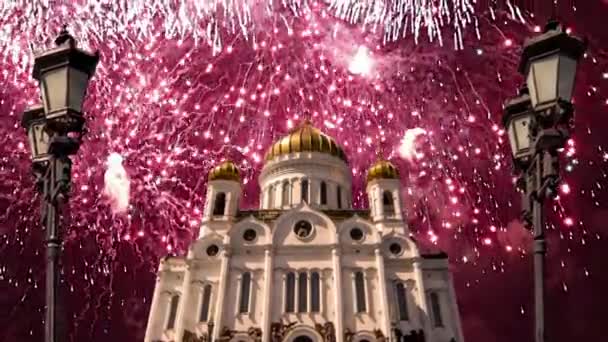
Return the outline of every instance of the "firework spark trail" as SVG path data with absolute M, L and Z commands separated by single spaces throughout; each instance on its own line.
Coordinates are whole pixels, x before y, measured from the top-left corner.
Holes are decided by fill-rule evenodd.
M 87 331 L 87 320 L 124 319 L 111 314 L 112 299 L 133 295 L 118 291 L 125 273 L 153 273 L 160 254 L 181 253 L 195 234 L 204 201 L 206 172 L 223 157 L 237 161 L 244 174 L 244 205 L 252 205 L 257 199 L 256 179 L 267 145 L 307 115 L 345 145 L 353 170 L 356 206 L 365 204 L 362 179 L 380 144 L 396 150 L 405 127 L 418 127 L 428 132 L 425 142 L 416 147 L 426 156 L 416 163 L 395 162 L 404 173 L 404 195 L 411 222 L 421 241 L 447 248 L 458 258 L 466 256 L 466 262 L 483 263 L 485 255 L 494 255 L 499 248 L 525 253 L 522 244 L 496 236 L 506 230 L 508 213 L 499 210 L 511 197 L 510 177 L 504 134 L 497 121 L 500 99 L 514 94 L 516 86 L 512 71 L 517 50 L 506 43 L 509 37 L 496 23 L 478 22 L 468 1 L 459 1 L 455 13 L 450 1 L 442 0 L 436 14 L 432 8 L 414 8 L 412 1 L 373 2 L 335 1 L 324 5 L 307 2 L 286 1 L 270 12 L 266 1 L 187 2 L 172 8 L 169 1 L 138 1 L 119 1 L 111 11 L 99 2 L 82 2 L 80 6 L 55 7 L 43 11 L 44 3 L 13 1 L 0 4 L 0 44 L 1 52 L 0 89 L 0 175 L 6 182 L 0 186 L 0 223 L 16 222 L 16 230 L 3 233 L 6 240 L 0 252 L 37 260 L 24 245 L 33 245 L 32 237 L 38 215 L 32 196 L 31 178 L 23 131 L 15 130 L 26 98 L 31 105 L 37 97 L 36 85 L 30 76 L 32 59 L 29 42 L 38 47 L 49 44 L 61 22 L 41 18 L 70 18 L 71 29 L 85 46 L 99 48 L 103 57 L 86 102 L 89 133 L 74 162 L 74 186 L 66 245 L 66 267 L 72 267 L 67 281 L 77 306 L 75 339 L 94 336 L 95 324 Z M 428 39 L 442 39 L 439 28 L 450 23 L 464 29 L 464 21 L 485 27 L 483 45 L 458 33 L 453 45 L 468 48 L 455 54 L 451 49 L 404 40 L 398 44 L 387 44 L 402 37 L 406 27 L 386 41 L 387 30 L 373 33 L 388 22 L 397 23 L 399 15 L 411 32 L 431 28 Z M 103 195 L 105 162 L 114 153 L 121 156 L 129 181 L 130 202 L 123 215 L 115 215 L 111 202 Z M 43 280 L 39 271 L 24 275 L 12 265 L 5 265 L 4 278 L 31 285 L 18 295 L 28 296 Z M 359 46 L 368 47 L 372 62 L 365 76 L 348 71 Z M 35 19 L 14 24 L 9 18 L 22 12 Z M 83 305 L 99 291 L 105 294 L 93 305 Z M 493 60 L 480 71 L 478 66 Z M 141 292 L 135 298 L 146 300 Z

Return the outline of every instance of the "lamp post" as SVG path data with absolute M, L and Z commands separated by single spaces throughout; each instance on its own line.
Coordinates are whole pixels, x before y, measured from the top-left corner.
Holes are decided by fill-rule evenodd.
M 71 161 L 69 156 L 77 152 L 84 134 L 84 117 L 82 113 L 82 106 L 89 81 L 93 75 L 99 59 L 98 53 L 90 54 L 77 48 L 75 39 L 64 28 L 55 41 L 56 47 L 35 56 L 33 77 L 39 81 L 43 104 L 25 111 L 22 120 L 22 125 L 26 130 L 32 155 L 33 172 L 36 177 L 36 185 L 42 195 L 41 220 L 45 223 L 47 256 L 46 271 L 46 297 L 45 342 L 65 342 L 64 308 L 59 297 L 59 263 L 62 240 L 59 224 L 61 208 L 67 202 L 71 178 Z
M 513 156 L 514 169 L 518 175 L 517 187 L 522 193 L 522 212 L 523 220 L 527 227 L 533 227 L 534 243 L 535 322 L 535 342 L 545 342 L 544 315 L 545 285 L 544 284 L 546 244 L 544 232 L 544 199 L 556 197 L 559 180 L 559 169 L 558 150 L 562 148 L 570 136 L 574 108 L 571 101 L 578 61 L 586 49 L 586 42 L 567 34 L 558 22 L 550 21 L 547 25 L 544 33 L 525 42 L 520 69 L 526 80 L 526 86 L 520 90 L 519 96 L 507 101 L 504 111 L 503 122 L 507 131 Z

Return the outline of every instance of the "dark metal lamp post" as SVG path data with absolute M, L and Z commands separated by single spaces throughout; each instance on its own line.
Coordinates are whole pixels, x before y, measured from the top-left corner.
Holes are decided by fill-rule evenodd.
M 586 42 L 567 34 L 558 22 L 552 21 L 547 24 L 544 33 L 526 41 L 520 66 L 520 71 L 526 79 L 527 87 L 523 87 L 518 97 L 509 100 L 505 105 L 503 122 L 508 133 L 509 141 L 513 155 L 514 168 L 519 177 L 517 187 L 522 193 L 522 214 L 524 222 L 528 227 L 532 226 L 534 234 L 535 329 L 535 342 L 545 342 L 544 315 L 544 262 L 546 251 L 546 245 L 544 231 L 544 200 L 557 196 L 557 187 L 559 183 L 559 169 L 558 150 L 563 148 L 570 135 L 573 115 L 572 95 L 578 61 L 586 49 Z
M 32 154 L 33 169 L 38 188 L 42 195 L 43 204 L 41 210 L 41 216 L 45 223 L 47 248 L 45 342 L 65 342 L 64 308 L 59 296 L 59 258 L 61 250 L 62 238 L 58 223 L 62 205 L 67 201 L 71 178 L 71 161 L 68 157 L 77 152 L 84 134 L 84 118 L 82 112 L 82 106 L 89 81 L 93 75 L 99 59 L 99 54 L 90 54 L 77 48 L 75 39 L 64 28 L 55 42 L 57 46 L 36 56 L 34 66 L 33 77 L 40 82 L 43 105 L 26 110 L 22 119 L 22 126 L 26 129 Z

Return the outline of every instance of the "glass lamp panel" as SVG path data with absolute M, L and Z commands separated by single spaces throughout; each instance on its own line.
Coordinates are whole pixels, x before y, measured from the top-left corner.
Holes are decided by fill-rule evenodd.
M 537 103 L 537 94 L 535 82 L 535 77 L 534 68 L 530 66 L 528 70 L 528 72 L 526 82 L 529 92 L 532 107 L 535 107 Z
M 530 118 L 527 114 L 514 118 L 509 125 L 508 132 L 513 156 L 517 158 L 527 151 L 530 147 L 531 143 L 529 133 Z
M 560 98 L 567 101 L 571 101 L 574 85 L 576 74 L 577 66 L 577 62 L 576 60 L 562 54 L 559 59 L 559 86 L 558 84 L 559 96 Z
M 50 113 L 67 106 L 66 99 L 67 101 L 67 67 L 64 67 L 51 70 L 44 73 L 42 77 L 42 83 L 43 99 L 46 113 Z
M 35 123 L 31 126 L 29 134 L 30 145 L 32 152 L 33 160 L 47 154 L 48 153 L 49 145 L 50 140 L 48 135 L 44 128 L 45 128 L 45 124 L 42 122 L 38 122 L 40 123 Z
M 517 145 L 518 147 L 517 141 L 517 137 L 513 123 L 512 121 L 508 128 L 508 132 L 511 150 L 514 157 L 515 156 L 517 155 Z
M 517 136 L 517 148 L 518 154 L 530 148 L 531 143 L 529 133 L 530 117 L 526 115 L 514 119 L 513 126 Z
M 557 98 L 559 55 L 551 55 L 531 62 L 530 69 L 531 71 L 528 75 L 528 86 L 533 89 L 531 92 L 531 97 L 533 106 L 555 101 Z
M 89 76 L 85 73 L 76 69 L 70 68 L 69 71 L 69 94 L 69 107 L 75 111 L 82 112 L 82 106 L 87 88 L 88 84 Z

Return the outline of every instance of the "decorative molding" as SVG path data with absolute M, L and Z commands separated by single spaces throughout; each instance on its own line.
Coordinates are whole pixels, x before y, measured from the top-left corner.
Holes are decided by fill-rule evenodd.
M 224 326 L 222 330 L 219 335 L 218 341 L 221 342 L 229 342 L 234 336 L 239 331 L 229 329 L 228 327 Z
M 207 342 L 209 341 L 209 337 L 207 333 L 203 333 L 201 336 L 197 336 L 195 333 L 185 329 L 183 338 L 183 342 Z
M 380 329 L 375 329 L 373 332 L 376 339 L 376 342 L 387 342 L 387 340 L 383 333 Z
M 259 328 L 255 327 L 251 327 L 247 330 L 247 334 L 253 342 L 261 342 L 262 340 L 262 330 Z
M 326 342 L 336 342 L 336 338 L 334 324 L 331 322 L 327 322 L 323 325 L 319 324 L 315 324 L 315 330 L 323 337 L 323 341 Z
M 355 333 L 350 331 L 350 329 L 346 328 L 344 330 L 344 342 L 352 342 L 355 335 Z
M 426 342 L 426 340 L 424 332 L 422 329 L 418 330 L 411 330 L 409 334 L 405 335 L 403 333 L 400 329 L 396 328 L 395 327 L 394 332 L 396 339 L 397 342 Z M 457 342 L 454 340 L 450 340 L 450 342 Z
M 272 322 L 271 325 L 271 332 L 270 341 L 273 342 L 282 342 L 285 336 L 297 323 L 298 322 L 287 323 L 287 324 L 280 322 Z

